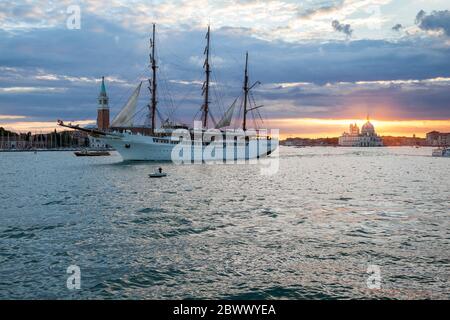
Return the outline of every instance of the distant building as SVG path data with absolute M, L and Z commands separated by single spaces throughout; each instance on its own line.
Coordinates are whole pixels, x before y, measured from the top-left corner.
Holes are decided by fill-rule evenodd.
M 28 134 L 22 133 L 18 134 L 13 132 L 5 132 L 0 129 L 0 150 L 17 150 L 54 149 L 65 149 L 85 147 L 88 145 L 87 135 L 85 133 L 77 131 L 71 131 L 53 132 L 36 134 L 26 133 Z
M 383 146 L 383 141 L 381 137 L 376 134 L 374 126 L 370 123 L 369 116 L 366 123 L 362 127 L 360 132 L 358 125 L 356 124 L 350 124 L 350 128 L 349 133 L 345 132 L 339 139 L 339 146 L 356 147 L 379 147 Z
M 338 142 L 338 138 L 318 138 L 314 139 L 306 138 L 294 137 L 296 138 L 288 138 L 285 140 L 280 141 L 280 144 L 286 146 L 294 146 L 298 147 L 307 146 L 337 146 Z
M 427 146 L 428 144 L 426 139 L 424 138 L 420 138 L 415 136 L 409 137 L 401 136 L 403 137 L 384 136 L 382 137 L 384 146 Z
M 436 131 L 432 131 L 432 132 L 427 133 L 426 138 L 428 144 L 432 146 L 450 146 L 450 133 L 441 133 Z
M 11 136 L 6 137 L 8 138 L 1 137 L 0 145 L 0 149 L 12 150 L 16 149 L 18 150 L 22 150 L 26 149 L 29 144 L 24 138 L 19 135 L 15 135 Z
M 107 95 L 106 90 L 104 79 L 104 77 L 102 77 L 101 91 L 100 92 L 98 99 L 97 120 L 97 128 L 102 131 L 105 131 L 109 129 L 110 114 L 109 109 L 108 103 L 109 99 Z

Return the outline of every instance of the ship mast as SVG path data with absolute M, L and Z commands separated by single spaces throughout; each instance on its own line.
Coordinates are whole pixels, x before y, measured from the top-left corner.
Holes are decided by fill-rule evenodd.
M 256 81 L 255 83 L 250 86 L 249 86 L 248 65 L 248 52 L 246 52 L 245 72 L 244 77 L 244 83 L 243 88 L 244 92 L 243 111 L 243 130 L 245 131 L 247 128 L 247 116 L 248 112 L 258 109 L 263 107 L 263 105 L 251 107 L 252 108 L 248 108 L 249 98 L 249 92 L 257 85 L 261 84 L 260 81 Z
M 244 92 L 243 117 L 243 129 L 245 132 L 246 128 L 246 124 L 247 112 L 248 112 L 247 108 L 248 98 L 248 94 L 250 89 L 248 83 L 249 78 L 248 75 L 248 52 L 246 52 L 245 74 L 244 77 L 244 84 L 243 88 Z
M 204 53 L 206 57 L 205 58 L 204 67 L 205 71 L 206 79 L 203 85 L 203 90 L 202 94 L 204 97 L 204 99 L 202 119 L 203 128 L 207 128 L 208 117 L 209 105 L 209 96 L 210 70 L 209 58 L 210 52 L 210 26 L 208 26 L 208 30 L 206 35 L 207 43 Z
M 149 89 L 151 93 L 151 104 L 149 105 L 150 109 L 151 123 L 151 134 L 154 134 L 155 128 L 155 119 L 157 102 L 156 95 L 157 88 L 156 79 L 156 71 L 157 69 L 155 57 L 155 24 L 153 24 L 153 34 L 152 39 L 150 39 L 151 52 L 150 57 L 151 66 L 152 72 L 152 80 L 149 80 L 150 84 Z

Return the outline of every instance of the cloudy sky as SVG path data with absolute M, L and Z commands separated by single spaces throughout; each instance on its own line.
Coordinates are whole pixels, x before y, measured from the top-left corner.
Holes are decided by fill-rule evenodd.
M 217 119 L 241 92 L 245 52 L 249 50 L 251 82 L 262 81 L 252 92 L 257 104 L 261 105 L 266 127 L 281 128 L 283 136 L 335 136 L 344 131 L 350 121 L 363 121 L 368 113 L 381 134 L 421 135 L 433 129 L 450 131 L 450 7 L 448 0 L 222 0 L 89 1 L 23 1 L 0 1 L 0 126 L 21 131 L 45 131 L 54 127 L 57 118 L 84 124 L 94 121 L 101 76 L 105 76 L 112 114 L 117 113 L 137 84 L 151 75 L 148 68 L 149 39 L 152 23 L 157 23 L 157 46 L 160 112 L 164 115 L 191 124 L 201 105 L 202 65 L 206 26 L 211 25 L 213 79 L 212 104 L 213 114 Z M 137 109 L 145 108 L 149 94 L 144 90 Z M 73 19 L 74 5 L 80 9 L 80 25 Z

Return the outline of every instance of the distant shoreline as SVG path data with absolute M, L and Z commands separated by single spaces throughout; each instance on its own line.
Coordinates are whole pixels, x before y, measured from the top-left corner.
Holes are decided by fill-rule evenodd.
M 111 149 L 101 149 L 81 148 L 68 148 L 66 149 L 0 149 L 0 153 L 4 153 L 9 152 L 13 153 L 28 152 L 33 152 L 31 153 L 38 152 L 72 152 L 86 150 L 105 151 L 115 151 Z

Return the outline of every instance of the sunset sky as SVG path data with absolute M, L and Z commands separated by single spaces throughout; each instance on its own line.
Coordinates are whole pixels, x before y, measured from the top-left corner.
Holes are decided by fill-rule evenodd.
M 242 86 L 245 51 L 249 50 L 251 83 L 259 80 L 262 84 L 254 88 L 253 95 L 258 105 L 264 105 L 261 112 L 266 120 L 263 126 L 281 129 L 282 136 L 324 137 L 340 135 L 352 121 L 363 124 L 368 113 L 380 135 L 423 135 L 430 130 L 450 131 L 450 4 L 448 0 L 306 0 L 227 0 L 127 1 L 123 0 L 97 1 L 24 1 L 0 1 L 0 126 L 19 131 L 46 131 L 54 129 L 57 118 L 85 125 L 94 122 L 101 76 L 105 76 L 112 115 L 116 114 L 139 82 L 149 77 L 148 60 L 151 23 L 157 23 L 157 53 L 159 68 L 159 107 L 162 114 L 191 124 L 202 103 L 203 59 L 206 26 L 210 23 L 212 32 L 212 87 L 211 110 L 217 120 L 240 93 Z M 75 4 L 80 6 L 81 21 L 80 29 L 67 29 L 68 7 Z M 148 100 L 148 92 L 143 90 L 138 109 L 144 108 Z

